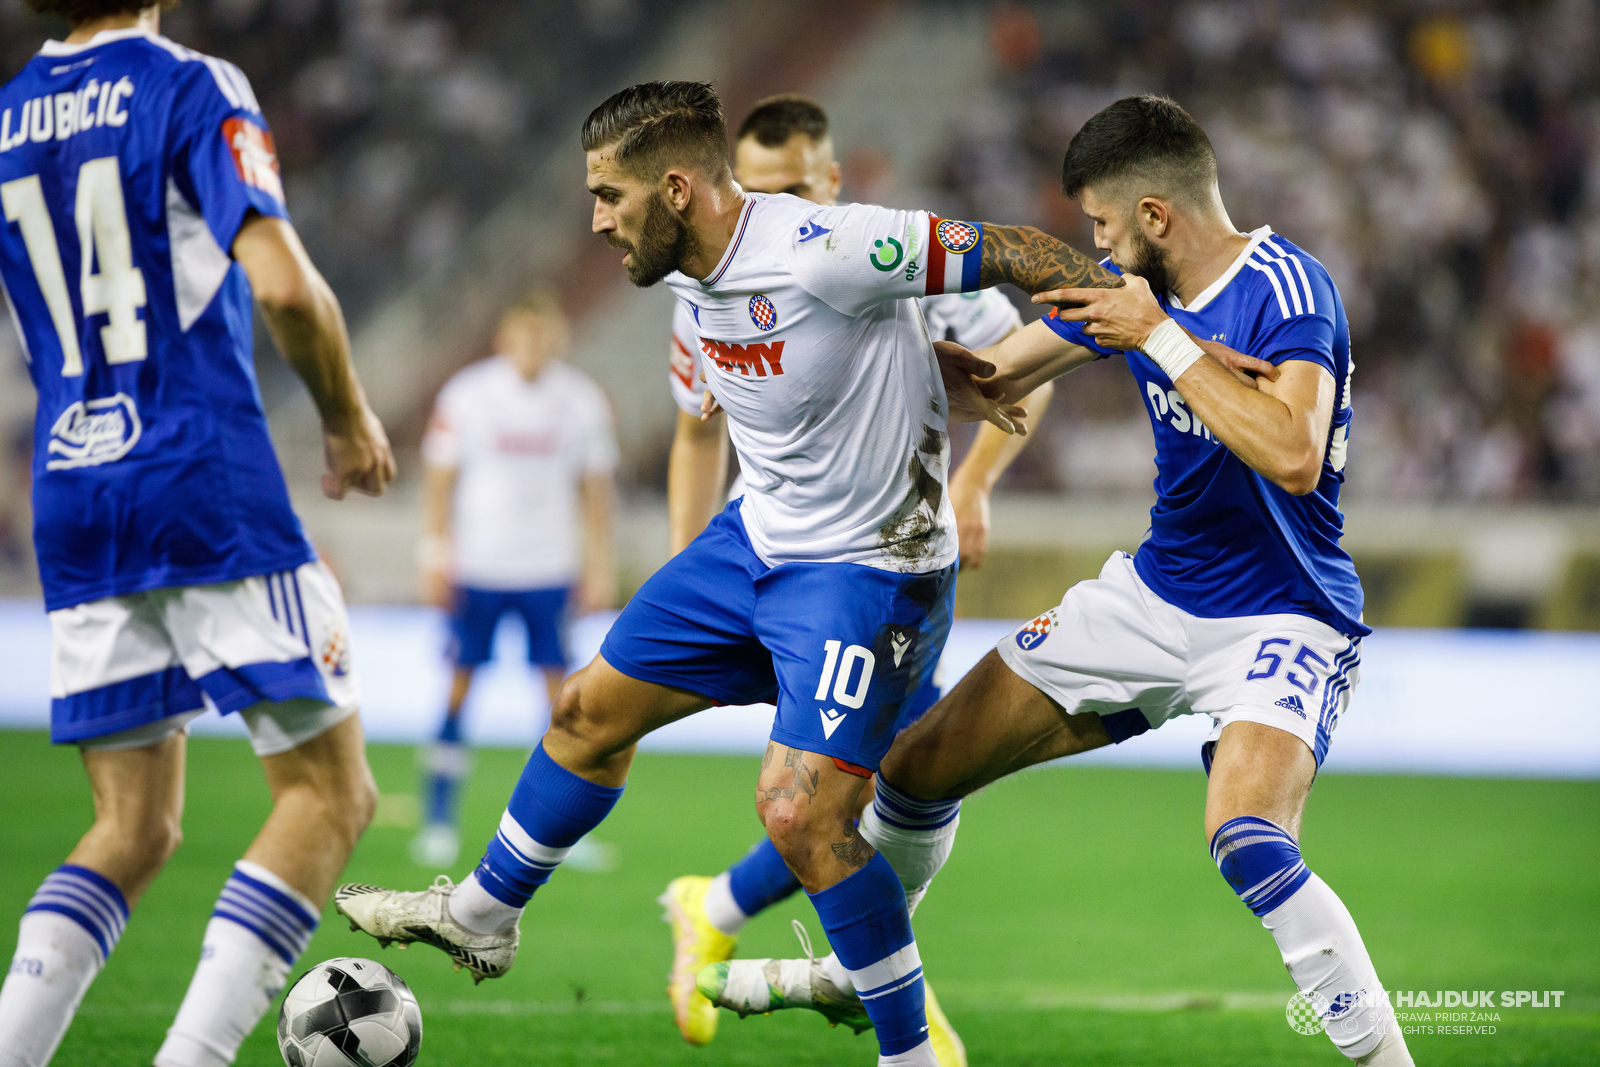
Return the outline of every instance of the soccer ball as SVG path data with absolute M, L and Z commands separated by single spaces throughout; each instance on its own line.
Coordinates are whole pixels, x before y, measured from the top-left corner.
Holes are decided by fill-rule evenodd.
M 290 989 L 283 1000 L 278 1023 L 278 1046 L 288 1067 L 411 1067 L 417 1060 L 423 1033 L 421 1014 L 415 997 L 401 978 L 379 963 L 359 958 L 334 958 L 309 969 Z

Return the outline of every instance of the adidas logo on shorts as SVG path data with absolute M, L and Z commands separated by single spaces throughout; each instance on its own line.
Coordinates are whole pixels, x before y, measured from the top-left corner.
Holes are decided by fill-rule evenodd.
M 1306 716 L 1300 697 L 1292 694 L 1284 698 L 1275 701 L 1275 706 L 1282 707 L 1294 712 L 1304 720 Z

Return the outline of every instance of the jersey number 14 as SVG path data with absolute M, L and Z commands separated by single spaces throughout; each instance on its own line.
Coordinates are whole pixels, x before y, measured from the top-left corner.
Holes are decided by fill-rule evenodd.
M 79 296 L 84 318 L 106 312 L 109 320 L 99 333 L 108 364 L 142 361 L 147 355 L 146 325 L 137 312 L 148 303 L 143 273 L 133 265 L 131 240 L 117 157 L 109 156 L 84 162 L 78 174 L 75 216 L 80 252 Z M 78 330 L 61 256 L 38 174 L 0 184 L 0 199 L 6 220 L 18 224 L 43 298 L 49 311 L 62 351 L 64 377 L 84 374 Z

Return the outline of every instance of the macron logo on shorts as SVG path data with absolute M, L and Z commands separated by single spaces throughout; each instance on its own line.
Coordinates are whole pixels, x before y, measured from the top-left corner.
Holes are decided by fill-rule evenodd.
M 840 713 L 835 709 L 819 709 L 825 740 L 830 738 L 848 713 Z

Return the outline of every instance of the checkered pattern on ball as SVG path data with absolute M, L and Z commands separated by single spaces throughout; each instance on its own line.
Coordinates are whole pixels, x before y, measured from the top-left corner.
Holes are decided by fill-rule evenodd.
M 1323 1032 L 1325 1023 L 1316 1001 L 1324 999 L 1314 993 L 1310 999 L 1304 994 L 1297 992 L 1289 1000 L 1286 1007 L 1286 1019 L 1291 1028 L 1304 1035 L 1313 1035 Z
M 749 304 L 749 312 L 754 325 L 763 332 L 768 332 L 775 328 L 777 321 L 777 314 L 775 306 L 769 298 L 764 295 L 758 294 L 751 297 Z
M 420 1008 L 405 982 L 387 968 L 371 960 L 336 957 L 312 968 L 296 981 L 284 998 L 278 1022 L 278 1046 L 288 1067 L 412 1067 L 418 1058 L 423 1032 Z
M 941 220 L 936 227 L 936 237 L 947 251 L 958 254 L 970 251 L 977 242 L 979 235 L 978 229 L 968 222 L 953 220 Z

